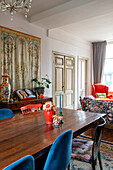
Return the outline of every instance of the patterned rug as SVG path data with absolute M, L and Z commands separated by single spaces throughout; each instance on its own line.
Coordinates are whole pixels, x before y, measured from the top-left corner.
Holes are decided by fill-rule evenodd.
M 102 162 L 103 170 L 113 170 L 113 143 L 104 141 L 101 141 L 100 149 L 101 153 L 101 158 Z M 73 170 L 91 170 L 91 165 L 88 163 L 84 163 L 86 162 L 79 161 L 72 159 L 71 160 L 70 165 L 70 169 Z M 89 140 L 92 138 L 86 136 L 80 135 L 79 138 L 80 138 L 86 139 L 86 137 L 88 141 Z M 97 160 L 96 170 L 100 170 L 99 165 Z

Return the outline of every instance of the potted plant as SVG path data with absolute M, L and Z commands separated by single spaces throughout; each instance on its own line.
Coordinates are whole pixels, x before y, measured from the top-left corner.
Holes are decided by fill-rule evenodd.
M 34 88 L 34 92 L 39 95 L 42 94 L 44 94 L 44 90 L 45 86 L 47 88 L 49 88 L 49 86 L 51 83 L 50 79 L 49 81 L 49 76 L 46 74 L 44 78 L 41 78 L 40 82 L 37 78 L 35 78 L 31 80 L 38 84 L 38 85 L 39 86 Z

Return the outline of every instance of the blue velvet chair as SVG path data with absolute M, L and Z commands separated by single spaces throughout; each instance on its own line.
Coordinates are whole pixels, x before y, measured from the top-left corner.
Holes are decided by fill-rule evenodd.
M 33 157 L 34 156 L 28 155 L 24 157 L 11 164 L 2 170 L 35 170 L 35 161 Z
M 1 109 L 0 110 L 0 120 L 8 118 L 14 117 L 14 116 L 13 112 L 9 109 L 5 108 Z
M 51 148 L 48 155 L 44 166 L 44 170 L 66 170 L 66 169 L 68 166 L 70 162 L 72 149 L 72 143 L 73 131 L 71 130 L 69 130 L 65 132 L 58 137 L 55 141 L 51 147 Z

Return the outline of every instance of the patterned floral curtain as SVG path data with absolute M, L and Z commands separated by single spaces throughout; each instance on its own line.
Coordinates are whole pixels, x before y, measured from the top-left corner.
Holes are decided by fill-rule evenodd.
M 17 32 L 11 30 L 0 28 L 0 59 L 1 57 L 0 63 L 1 67 L 0 68 L 0 76 L 6 74 L 10 76 L 11 82 L 12 90 L 24 89 L 25 88 L 32 89 L 33 87 L 33 82 L 31 81 L 32 79 L 38 77 L 36 78 L 40 79 L 40 52 L 41 40 L 38 38 L 33 37 L 28 35 Z M 0 84 L 2 82 L 1 80 Z

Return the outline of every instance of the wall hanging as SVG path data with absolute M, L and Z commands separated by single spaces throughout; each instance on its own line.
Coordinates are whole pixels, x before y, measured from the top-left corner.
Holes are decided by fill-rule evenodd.
M 41 62 L 40 64 L 41 58 L 41 39 L 33 36 L 16 31 L 9 29 L 0 26 L 0 59 L 1 57 L 0 64 L 0 75 L 9 75 L 9 76 L 11 79 L 12 90 L 23 89 L 25 88 L 32 89 L 34 85 L 32 81 L 30 81 L 34 78 L 36 78 L 40 79 L 40 68 Z M 0 83 L 1 85 L 1 81 Z

